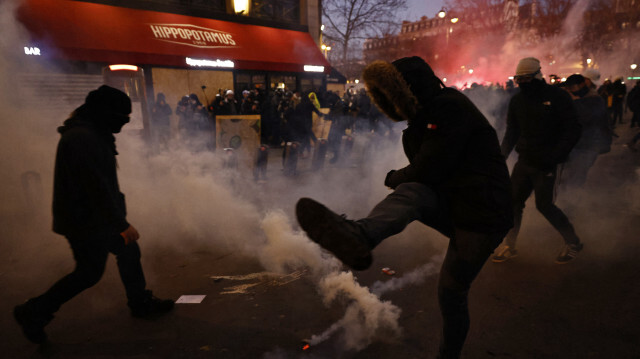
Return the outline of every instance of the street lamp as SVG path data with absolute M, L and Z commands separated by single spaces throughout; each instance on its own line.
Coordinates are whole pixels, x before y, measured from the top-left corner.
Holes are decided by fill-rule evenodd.
M 326 44 L 322 44 L 321 47 L 321 48 L 324 52 L 325 57 L 326 59 L 328 55 L 328 51 L 331 51 L 331 46 L 327 46 Z
M 438 18 L 445 18 L 447 10 L 444 6 L 437 14 Z

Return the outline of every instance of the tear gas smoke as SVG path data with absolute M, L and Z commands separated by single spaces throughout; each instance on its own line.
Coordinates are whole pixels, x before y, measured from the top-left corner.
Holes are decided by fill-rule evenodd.
M 580 36 L 585 26 L 583 16 L 592 4 L 592 0 L 578 0 L 570 9 L 558 33 L 541 40 L 529 40 L 539 38 L 536 34 L 521 29 L 502 35 L 488 35 L 481 38 L 474 37 L 474 41 L 466 43 L 464 47 L 449 50 L 454 52 L 452 58 L 458 59 L 457 63 L 473 69 L 473 73 L 456 74 L 452 73 L 461 69 L 450 69 L 447 73 L 435 71 L 437 75 L 449 78 L 448 84 L 460 88 L 468 88 L 474 83 L 482 84 L 493 83 L 503 84 L 514 74 L 516 65 L 521 58 L 532 56 L 541 60 L 543 73 L 548 79 L 551 74 L 566 76 L 581 70 L 585 55 L 593 59 L 593 66 L 601 72 L 602 79 L 628 75 L 629 66 L 634 60 L 632 56 L 640 51 L 640 42 L 632 40 L 640 37 L 640 30 L 626 29 L 615 41 L 613 50 L 603 49 L 594 54 L 585 54 L 578 47 Z M 495 46 L 502 43 L 501 47 Z
M 313 336 L 310 341 L 310 345 L 316 345 L 329 337 L 339 329 L 344 329 L 344 348 L 348 350 L 359 350 L 369 345 L 374 337 L 382 330 L 388 331 L 397 336 L 401 334 L 401 329 L 398 323 L 401 310 L 389 301 L 382 301 L 365 287 L 359 285 L 351 272 L 335 272 L 322 279 L 319 286 L 325 305 L 328 305 L 337 298 L 342 295 L 348 300 L 354 301 L 347 308 L 344 317 L 323 333 L 317 336 Z
M 411 271 L 400 277 L 395 277 L 386 281 L 377 281 L 371 285 L 371 292 L 377 296 L 381 296 L 387 292 L 399 290 L 409 285 L 414 285 L 422 283 L 427 278 L 437 273 L 442 262 L 443 258 L 441 257 L 432 257 L 429 262 Z
M 403 332 L 397 323 L 401 310 L 390 302 L 378 299 L 385 293 L 401 289 L 409 285 L 418 284 L 437 272 L 442 259 L 441 257 L 434 257 L 427 263 L 403 276 L 384 281 L 377 281 L 371 285 L 370 290 L 359 285 L 351 272 L 333 273 L 321 280 L 320 285 L 325 305 L 329 305 L 338 298 L 351 302 L 347 308 L 344 316 L 320 334 L 312 336 L 309 342 L 312 346 L 327 340 L 338 331 L 343 330 L 343 338 L 344 348 L 348 350 L 360 350 L 367 346 L 377 337 L 384 335 L 398 336 Z

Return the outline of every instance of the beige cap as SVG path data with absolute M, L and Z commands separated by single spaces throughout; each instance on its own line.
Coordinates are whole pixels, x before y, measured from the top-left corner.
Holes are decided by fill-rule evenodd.
M 528 57 L 520 60 L 517 66 L 516 71 L 516 76 L 536 75 L 534 77 L 538 79 L 542 79 L 542 76 L 540 62 L 538 59 L 532 57 Z

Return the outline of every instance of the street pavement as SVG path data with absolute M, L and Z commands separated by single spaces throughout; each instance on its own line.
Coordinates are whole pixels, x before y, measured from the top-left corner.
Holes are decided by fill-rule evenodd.
M 348 350 L 340 330 L 322 342 L 303 351 L 304 340 L 323 332 L 343 317 L 350 301 L 323 303 L 314 274 L 305 266 L 282 273 L 268 273 L 258 259 L 244 251 L 187 238 L 173 238 L 156 242 L 144 236 L 140 239 L 148 285 L 158 297 L 177 299 L 183 295 L 206 295 L 200 304 L 177 304 L 171 313 L 152 321 L 130 317 L 114 258 L 110 258 L 103 280 L 62 307 L 46 330 L 51 341 L 41 347 L 30 343 L 22 335 L 11 314 L 13 306 L 41 292 L 74 266 L 66 241 L 48 230 L 48 219 L 25 225 L 21 214 L 1 216 L 2 233 L 0 277 L 1 358 L 351 358 L 436 358 L 441 322 L 437 302 L 437 273 L 426 273 L 420 281 L 386 293 L 381 298 L 401 309 L 398 319 L 402 334 L 382 330 L 361 350 Z M 519 244 L 519 257 L 503 264 L 488 262 L 473 285 L 470 294 L 471 327 L 463 354 L 463 358 L 640 358 L 640 260 L 640 154 L 621 146 L 639 130 L 628 128 L 629 118 L 619 129 L 611 152 L 599 157 L 583 190 L 559 194 L 557 204 L 566 210 L 585 246 L 576 260 L 563 266 L 553 263 L 562 245 L 561 237 L 537 211 L 531 198 L 526 206 Z M 374 262 L 369 270 L 356 273 L 358 283 L 364 287 L 398 278 L 427 263 L 437 263 L 447 246 L 446 238 L 419 224 L 412 224 L 401 234 L 385 241 L 374 252 Z M 278 166 L 279 150 L 273 149 L 268 179 L 254 199 L 262 208 L 276 202 L 291 219 L 296 198 L 306 195 L 304 184 L 313 176 L 302 159 L 298 177 L 285 179 Z M 346 202 L 360 204 L 361 211 L 349 216 L 365 215 L 372 199 L 327 192 L 326 201 L 332 209 Z M 361 176 L 358 162 L 327 166 L 323 181 L 330 183 L 333 175 L 347 170 Z M 393 277 L 383 272 L 382 267 L 396 271 Z M 224 236 L 225 228 L 208 236 Z M 364 181 L 345 186 L 365 186 Z M 383 177 L 374 183 L 382 188 Z

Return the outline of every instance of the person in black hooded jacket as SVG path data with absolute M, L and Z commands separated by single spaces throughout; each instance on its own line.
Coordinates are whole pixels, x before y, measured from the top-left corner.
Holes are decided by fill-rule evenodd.
M 139 235 L 136 229 L 126 221 L 125 199 L 119 188 L 116 170 L 116 150 L 114 133 L 119 133 L 122 127 L 128 122 L 131 111 L 131 102 L 128 95 L 117 89 L 104 85 L 89 93 L 84 104 L 75 110 L 58 130 L 61 136 L 57 149 L 54 178 L 53 211 L 53 231 L 66 237 L 72 249 L 76 265 L 74 271 L 56 282 L 47 292 L 15 307 L 14 316 L 22 328 L 26 338 L 35 343 L 43 343 L 47 338 L 44 329 L 61 306 L 84 290 L 96 284 L 104 273 L 108 253 L 116 254 L 120 275 L 125 288 L 132 316 L 143 318 L 166 312 L 173 307 L 173 301 L 157 299 L 147 288 L 140 261 L 140 249 L 137 243 Z
M 491 259 L 498 264 L 517 256 L 516 244 L 526 200 L 535 191 L 536 207 L 562 236 L 565 243 L 555 262 L 561 264 L 567 263 L 574 259 L 583 246 L 567 216 L 554 203 L 558 174 L 558 166 L 566 161 L 571 151 L 580 138 L 582 129 L 574 103 L 569 94 L 563 89 L 546 84 L 542 77 L 540 62 L 533 57 L 521 59 L 517 66 L 515 80 L 521 90 L 510 99 L 507 118 L 507 127 L 501 147 L 504 156 L 508 157 L 514 147 L 519 156 L 511 175 L 514 205 L 514 226 L 505 239 L 506 245 Z
M 309 198 L 301 198 L 295 207 L 298 222 L 310 238 L 332 253 L 345 264 L 356 270 L 366 270 L 372 263 L 371 250 L 387 238 L 402 231 L 411 222 L 417 220 L 439 231 L 451 239 L 440 273 L 438 294 L 443 323 L 443 333 L 439 351 L 439 358 L 459 358 L 469 328 L 468 293 L 472 282 L 513 223 L 513 217 L 508 170 L 494 129 L 469 99 L 455 89 L 445 87 L 426 62 L 418 57 L 398 59 L 392 63 L 377 61 L 365 67 L 363 77 L 373 102 L 394 121 L 408 121 L 401 140 L 410 165 L 387 173 L 385 185 L 395 190 L 372 209 L 367 217 L 356 221 L 350 220 L 336 214 L 321 204 Z

